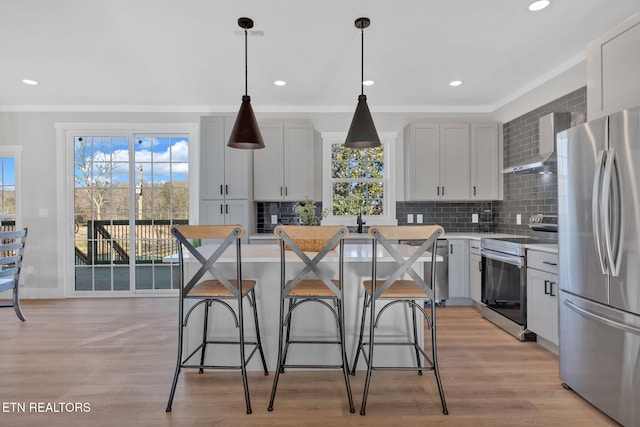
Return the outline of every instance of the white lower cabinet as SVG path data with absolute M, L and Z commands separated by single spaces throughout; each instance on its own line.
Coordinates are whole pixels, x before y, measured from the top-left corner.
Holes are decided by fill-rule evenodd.
M 469 295 L 474 304 L 478 306 L 481 304 L 482 267 L 482 259 L 480 251 L 480 240 L 469 240 Z
M 527 328 L 542 338 L 557 346 L 559 345 L 558 322 L 558 254 L 527 250 Z
M 245 234 L 242 239 L 244 243 L 247 243 L 250 229 L 250 209 L 248 200 L 209 200 L 201 201 L 201 210 L 205 216 L 200 219 L 201 224 L 208 225 L 230 225 L 239 224 L 243 226 L 245 230 Z
M 449 298 L 446 303 L 449 305 L 472 305 L 469 293 L 469 252 L 467 239 L 448 239 L 448 268 L 449 290 Z

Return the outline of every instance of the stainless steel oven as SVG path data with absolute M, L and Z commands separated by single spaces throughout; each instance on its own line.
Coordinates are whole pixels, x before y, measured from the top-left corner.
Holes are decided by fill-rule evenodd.
M 521 340 L 534 339 L 536 335 L 527 330 L 527 300 L 526 248 L 525 243 L 550 243 L 557 242 L 557 216 L 547 215 L 533 215 L 528 222 L 532 231 L 530 236 L 503 238 L 483 238 L 481 242 L 482 268 L 482 315 Z

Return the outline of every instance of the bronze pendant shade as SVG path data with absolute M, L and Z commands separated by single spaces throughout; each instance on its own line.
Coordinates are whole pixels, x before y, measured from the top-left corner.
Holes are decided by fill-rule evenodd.
M 244 29 L 245 37 L 245 94 L 242 98 L 242 102 L 233 127 L 227 146 L 234 148 L 245 149 L 257 149 L 264 148 L 265 146 L 257 121 L 250 102 L 250 97 L 247 92 L 247 77 L 248 73 L 247 60 L 247 29 L 253 28 L 253 21 L 249 18 L 238 18 L 238 25 Z
M 366 100 L 366 96 L 364 92 L 364 28 L 368 27 L 370 23 L 369 18 L 358 18 L 355 22 L 355 26 L 361 30 L 362 37 L 361 40 L 361 93 L 358 98 L 358 103 L 345 141 L 344 146 L 350 148 L 372 148 L 381 146 L 379 137 L 369 109 Z

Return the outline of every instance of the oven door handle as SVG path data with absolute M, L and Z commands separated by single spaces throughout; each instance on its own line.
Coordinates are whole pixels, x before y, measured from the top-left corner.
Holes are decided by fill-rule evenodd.
M 482 250 L 481 253 L 482 257 L 499 261 L 507 263 L 513 265 L 517 266 L 522 269 L 524 263 L 523 258 L 499 254 L 495 252 L 485 251 L 487 250 Z

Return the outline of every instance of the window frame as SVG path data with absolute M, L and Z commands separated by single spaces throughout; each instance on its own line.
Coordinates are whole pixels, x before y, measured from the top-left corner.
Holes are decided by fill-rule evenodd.
M 16 229 L 22 228 L 22 191 L 21 158 L 23 147 L 18 145 L 9 145 L 5 146 L 0 146 L 0 158 L 14 158 L 14 175 L 15 181 L 14 185 L 15 189 L 15 214 L 13 215 L 15 218 L 15 225 Z M 0 217 L 5 218 L 4 214 L 0 212 Z
M 366 225 L 397 225 L 396 212 L 396 158 L 397 132 L 379 132 L 379 136 L 384 149 L 384 173 L 383 184 L 384 192 L 383 207 L 384 215 L 362 215 Z M 344 225 L 351 226 L 356 224 L 357 215 L 335 215 L 331 214 L 332 198 L 331 161 L 332 152 L 331 147 L 335 143 L 343 144 L 347 136 L 347 132 L 322 132 L 322 203 L 323 209 L 328 208 L 329 215 L 321 221 L 321 225 Z

